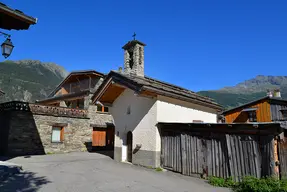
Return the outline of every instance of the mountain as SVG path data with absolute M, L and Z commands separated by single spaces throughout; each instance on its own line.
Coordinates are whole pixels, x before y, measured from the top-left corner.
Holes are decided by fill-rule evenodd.
M 68 73 L 64 68 L 54 63 L 46 63 L 36 60 L 21 60 L 17 61 L 10 61 L 0 62 L 0 89 L 5 92 L 5 95 L 0 97 L 0 102 L 5 102 L 13 100 L 27 101 L 34 102 L 35 100 L 45 98 L 64 78 Z
M 267 76 L 259 75 L 254 78 L 247 80 L 236 85 L 232 87 L 225 87 L 221 89 L 217 90 L 203 91 L 197 92 L 203 96 L 207 96 L 213 99 L 223 106 L 225 109 L 229 109 L 238 106 L 265 96 L 266 96 L 268 90 L 280 89 L 282 98 L 287 98 L 287 76 Z

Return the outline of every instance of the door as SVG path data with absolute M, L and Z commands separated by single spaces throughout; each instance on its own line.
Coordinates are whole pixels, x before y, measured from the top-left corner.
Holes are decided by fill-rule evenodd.
M 101 147 L 106 146 L 106 129 L 102 128 L 93 128 L 92 144 L 93 147 Z
M 107 143 L 106 143 L 108 148 L 111 149 L 115 148 L 114 147 L 114 142 L 115 128 L 113 127 L 108 127 L 107 130 Z
M 127 160 L 128 162 L 132 162 L 132 136 L 133 138 L 132 133 L 130 130 L 127 134 Z

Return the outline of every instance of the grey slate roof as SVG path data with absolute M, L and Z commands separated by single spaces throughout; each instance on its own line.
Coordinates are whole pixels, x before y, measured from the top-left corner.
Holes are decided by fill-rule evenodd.
M 166 96 L 176 98 L 180 100 L 191 101 L 198 104 L 207 105 L 210 107 L 216 108 L 216 109 L 220 110 L 223 108 L 213 100 L 210 98 L 199 95 L 194 92 L 184 88 L 168 83 L 151 78 L 146 76 L 142 77 L 134 75 L 129 75 L 121 73 L 119 73 L 115 71 L 111 71 L 106 77 L 106 78 L 103 83 L 96 92 L 92 99 L 96 98 L 95 97 L 99 92 L 102 87 L 109 78 L 111 78 L 115 81 L 122 82 L 124 81 L 130 83 L 128 84 L 133 84 L 133 87 L 135 87 L 136 91 L 149 90 L 153 91 Z

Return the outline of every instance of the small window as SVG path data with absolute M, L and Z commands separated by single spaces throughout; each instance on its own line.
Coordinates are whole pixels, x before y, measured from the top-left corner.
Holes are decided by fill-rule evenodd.
M 248 114 L 248 121 L 251 122 L 257 122 L 256 111 L 249 111 Z
M 281 110 L 282 116 L 282 120 L 287 120 L 287 110 Z
M 131 114 L 131 107 L 129 105 L 127 108 L 127 113 L 128 115 Z
M 286 137 L 287 139 L 287 130 L 285 128 L 284 130 L 284 137 Z
M 64 128 L 60 127 L 52 127 L 52 142 L 56 142 L 55 143 L 59 142 L 63 142 L 64 138 Z
M 102 112 L 109 112 L 109 107 L 105 106 L 98 105 L 97 107 L 97 111 Z
M 109 108 L 108 107 L 104 107 L 104 112 L 109 112 Z

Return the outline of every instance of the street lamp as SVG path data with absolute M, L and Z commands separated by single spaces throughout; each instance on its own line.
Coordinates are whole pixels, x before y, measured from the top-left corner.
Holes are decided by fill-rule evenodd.
M 5 38 L 6 36 L 6 40 L 1 44 L 2 54 L 5 58 L 5 59 L 9 57 L 11 54 L 13 50 L 14 46 L 11 41 L 10 37 L 11 37 L 10 35 L 2 32 L 0 32 L 3 36 L 4 35 Z

